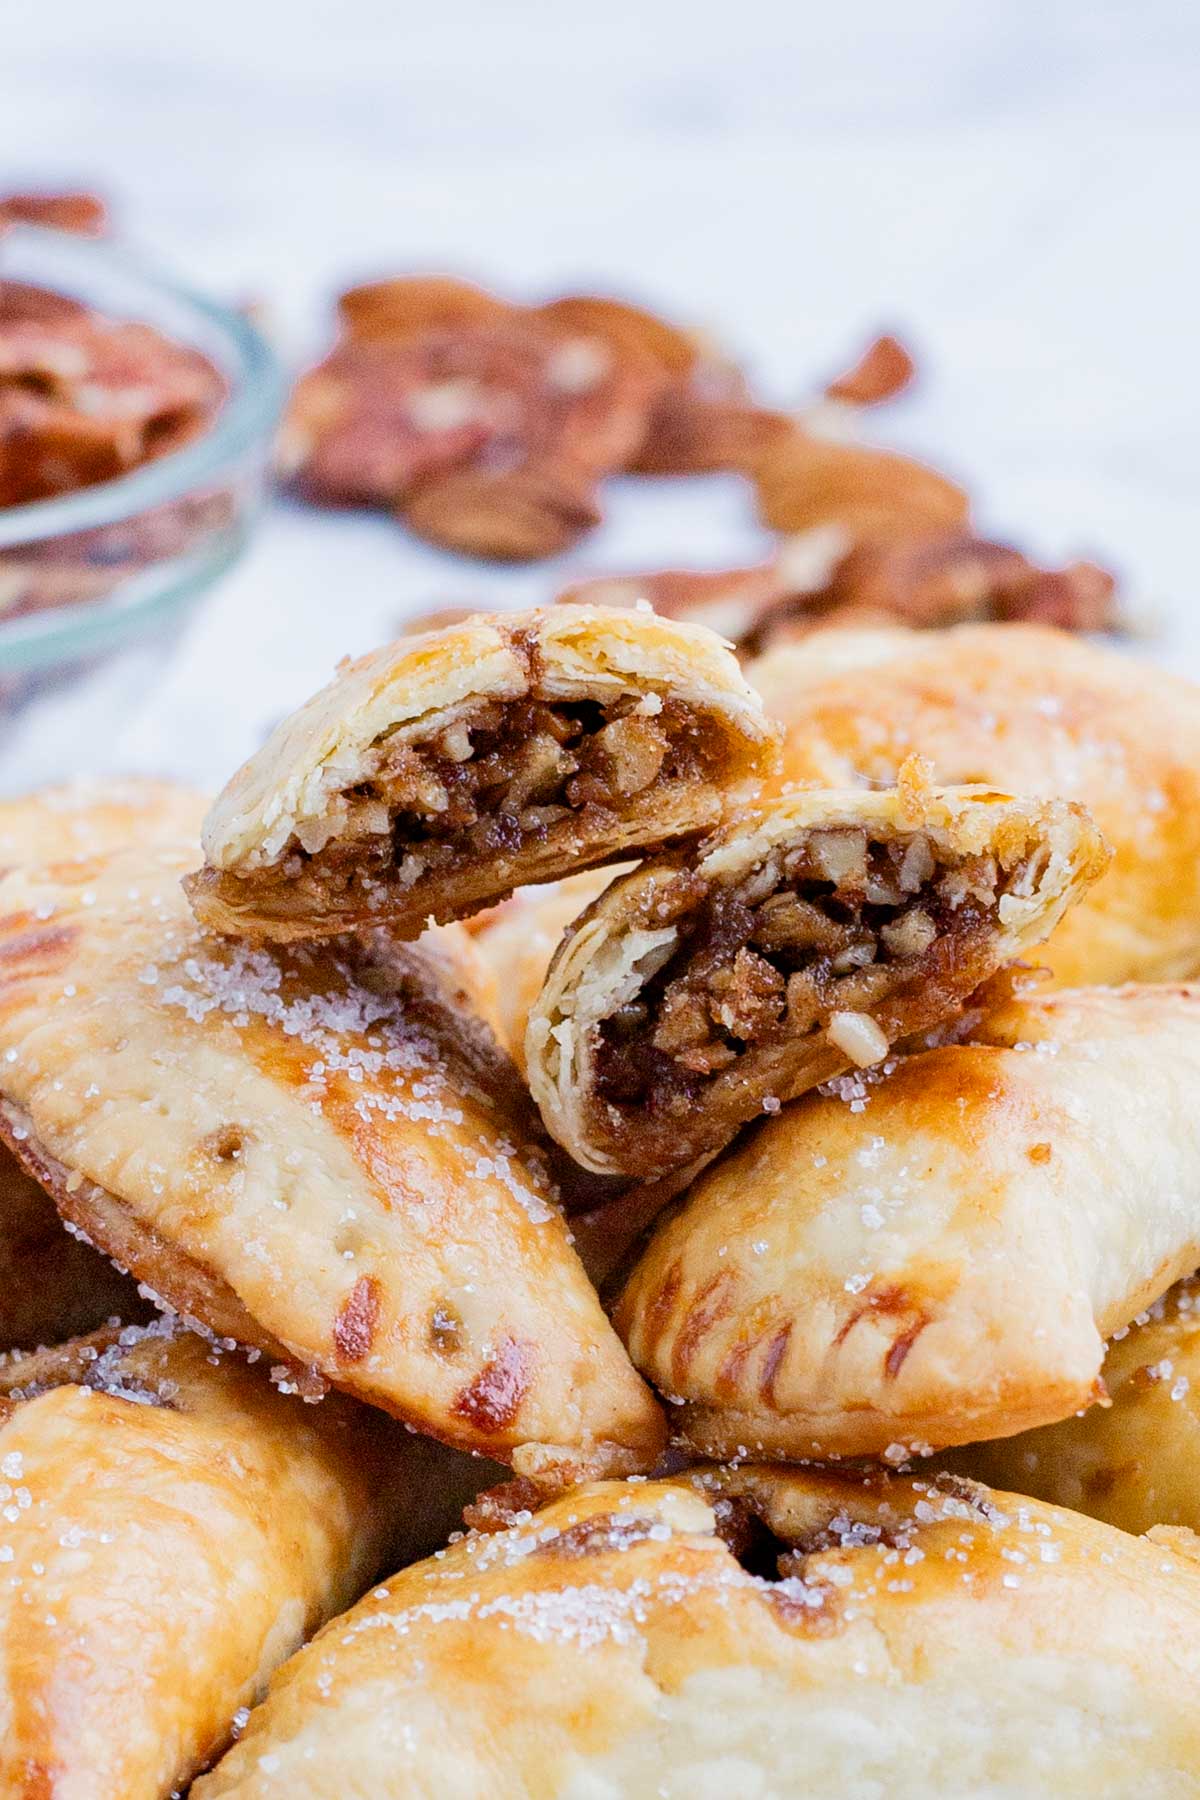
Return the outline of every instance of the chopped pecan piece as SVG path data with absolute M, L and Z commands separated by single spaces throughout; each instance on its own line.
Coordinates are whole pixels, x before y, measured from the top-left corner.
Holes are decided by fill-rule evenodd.
M 825 397 L 861 407 L 869 407 L 890 399 L 906 389 L 914 378 L 916 367 L 913 357 L 900 340 L 888 333 L 875 338 L 852 367 L 826 386 Z
M 763 522 L 781 532 L 796 533 L 835 524 L 856 539 L 875 533 L 891 536 L 964 528 L 969 516 L 969 498 L 959 486 L 928 466 L 891 451 L 812 436 L 797 428 L 769 446 L 754 467 Z
M 831 625 L 901 624 L 914 628 L 939 628 L 972 621 L 1037 622 L 1077 631 L 1120 631 L 1115 577 L 1092 562 L 1075 562 L 1060 570 L 1043 570 L 1014 548 L 976 537 L 969 532 L 936 530 L 915 536 L 872 535 L 846 549 L 835 528 L 826 542 L 818 533 L 783 544 L 772 562 L 730 571 L 663 571 L 640 577 L 602 577 L 573 585 L 559 599 L 620 607 L 644 600 L 666 616 L 704 624 L 732 640 L 742 654 L 755 655 L 772 642 Z
M 499 322 L 512 311 L 505 303 L 476 285 L 453 277 L 420 276 L 384 280 L 355 287 L 340 296 L 337 310 L 346 337 L 356 342 L 384 340 L 394 343 L 428 330 L 453 330 L 463 326 Z
M 41 295 L 24 284 L 0 283 L 0 506 L 32 501 L 115 477 L 188 441 L 208 424 L 224 396 L 224 383 L 217 369 L 198 352 L 169 340 L 147 325 L 111 320 L 53 294 Z
M 503 560 L 525 560 L 557 554 L 600 519 L 595 492 L 603 476 L 624 466 L 642 437 L 649 392 L 657 379 L 644 363 L 616 358 L 603 341 L 551 328 L 514 308 L 468 309 L 457 283 L 394 283 L 345 297 L 351 321 L 349 338 L 299 384 L 291 407 L 284 452 L 302 493 L 323 502 L 388 506 L 418 534 L 463 553 Z
M 30 224 L 86 236 L 101 236 L 108 228 L 107 206 L 99 196 L 84 192 L 11 193 L 0 198 L 0 233 L 7 226 L 18 223 Z
M 571 463 L 522 461 L 512 468 L 471 465 L 436 474 L 416 483 L 397 505 L 397 513 L 418 536 L 460 553 L 498 561 L 522 561 L 543 559 L 564 552 L 582 533 L 598 524 L 601 516 L 594 496 L 594 481 Z

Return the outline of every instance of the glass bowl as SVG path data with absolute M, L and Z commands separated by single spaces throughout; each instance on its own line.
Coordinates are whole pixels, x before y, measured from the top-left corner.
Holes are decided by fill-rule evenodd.
M 145 263 L 105 244 L 21 225 L 0 235 L 0 277 L 62 292 L 114 318 L 142 321 L 208 357 L 225 379 L 227 394 L 208 428 L 192 441 L 122 476 L 54 498 L 0 509 L 0 786 L 20 785 L 22 771 L 11 766 L 32 726 L 31 709 L 43 705 L 61 713 L 66 690 L 123 652 L 137 650 L 130 664 L 137 690 L 171 647 L 202 595 L 240 556 L 262 508 L 274 437 L 286 392 L 283 371 L 260 332 L 243 316 L 163 278 Z M 108 670 L 99 690 L 127 698 Z

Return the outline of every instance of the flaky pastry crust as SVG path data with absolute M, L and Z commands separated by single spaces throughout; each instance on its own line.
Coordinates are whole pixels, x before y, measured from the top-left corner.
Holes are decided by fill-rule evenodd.
M 678 1423 L 689 1445 L 706 1456 L 889 1456 L 1006 1435 L 1062 1418 L 1100 1397 L 1104 1340 L 1200 1261 L 1200 1132 L 1193 1098 L 1200 1075 L 1200 987 L 1131 987 L 1018 997 L 976 1024 L 970 1039 L 907 1057 L 875 1083 L 854 1076 L 785 1110 L 697 1180 L 676 1213 L 659 1226 L 622 1295 L 614 1317 L 637 1365 L 678 1403 Z
M 489 906 L 524 884 L 548 881 L 711 828 L 724 809 L 774 765 L 775 737 L 729 651 L 714 634 L 642 613 L 555 606 L 526 614 L 481 616 L 386 647 L 344 667 L 332 683 L 282 724 L 230 782 L 210 812 L 204 831 L 205 868 L 188 883 L 193 905 L 205 925 L 239 935 L 279 939 L 325 936 L 369 923 L 415 937 L 431 917 L 443 922 Z
M 30 1348 L 90 1330 L 116 1314 L 128 1323 L 151 1316 L 152 1309 L 137 1296 L 134 1285 L 86 1244 L 65 1232 L 53 1202 L 4 1147 L 0 1147 L 0 1348 Z M 133 842 L 198 838 L 206 803 L 194 790 L 165 781 L 113 777 L 88 779 L 48 788 L 0 803 L 0 870 L 29 863 L 46 864 L 90 857 Z
M 835 785 L 858 779 L 887 784 L 913 750 L 928 758 L 940 782 L 988 781 L 1022 794 L 1066 798 L 1087 806 L 1114 852 L 1111 869 L 1038 955 L 1064 985 L 1188 979 L 1200 970 L 1200 689 L 1128 655 L 1043 626 L 980 624 L 933 632 L 890 630 L 823 632 L 763 655 L 746 672 L 786 731 L 780 780 Z
M 557 882 L 518 891 L 492 914 L 475 935 L 475 942 L 492 977 L 499 1034 L 524 1073 L 525 1037 L 529 1014 L 541 992 L 550 964 L 568 926 L 625 870 L 605 868 L 567 877 Z
M 869 1486 L 811 1471 L 699 1471 L 688 1481 L 587 1487 L 493 1535 L 473 1536 L 378 1588 L 280 1671 L 241 1740 L 195 1790 L 196 1800 L 290 1800 L 297 1792 L 372 1796 L 381 1800 L 655 1800 L 714 1795 L 926 1799 L 986 1793 L 995 1800 L 1047 1800 L 1147 1792 L 1192 1795 L 1200 1746 L 1193 1687 L 1200 1670 L 1200 1569 L 1189 1533 L 1170 1545 L 1132 1539 L 1074 1514 L 965 1483 L 882 1478 Z
M 0 1790 L 6 1795 L 104 1796 L 106 1800 L 164 1800 L 226 1743 L 236 1710 L 254 1704 L 270 1674 L 314 1629 L 356 1598 L 387 1554 L 397 1555 L 396 1515 L 424 1508 L 420 1484 L 429 1472 L 388 1419 L 340 1398 L 312 1408 L 273 1389 L 265 1373 L 162 1321 L 147 1329 L 112 1329 L 52 1351 L 0 1362 L 0 1469 L 4 1475 L 3 1578 L 0 1582 Z
M 649 861 L 608 888 L 567 932 L 528 1021 L 525 1060 L 531 1087 L 549 1130 L 583 1166 L 599 1173 L 659 1176 L 722 1148 L 745 1122 L 854 1067 L 879 1062 L 896 1040 L 953 1018 L 976 985 L 1047 936 L 1069 906 L 1104 869 L 1107 854 L 1087 814 L 1061 803 L 1030 803 L 984 788 L 930 790 L 911 767 L 899 791 L 796 791 L 737 821 L 703 845 Z
M 178 886 L 190 856 L 181 850 L 127 852 L 46 873 L 13 873 L 0 889 L 0 1132 L 70 1220 L 174 1307 L 225 1335 L 382 1406 L 443 1440 L 547 1475 L 652 1466 L 663 1438 L 659 1409 L 627 1362 L 576 1259 L 529 1125 L 528 1097 L 441 955 L 381 939 L 272 954 L 201 934 Z
M 1200 1285 L 1193 1278 L 1179 1283 L 1109 1343 L 1102 1373 L 1106 1401 L 1058 1423 L 1010 1438 L 968 1446 L 953 1455 L 953 1467 L 1090 1515 L 1129 1532 L 1142 1533 L 1157 1525 L 1196 1528 L 1200 1521 Z

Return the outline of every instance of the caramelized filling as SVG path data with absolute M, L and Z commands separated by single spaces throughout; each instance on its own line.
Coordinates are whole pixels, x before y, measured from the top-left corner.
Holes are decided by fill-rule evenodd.
M 950 863 L 939 859 L 927 834 L 920 832 L 874 837 L 858 826 L 817 829 L 731 886 L 711 884 L 681 871 L 654 921 L 677 926 L 678 943 L 636 997 L 604 1023 L 597 1055 L 598 1091 L 603 1102 L 669 1115 L 687 1113 L 709 1083 L 734 1065 L 748 1049 L 816 1032 L 839 1013 L 868 1014 L 881 1002 L 908 990 L 949 1011 L 974 983 L 974 971 L 995 924 L 999 898 L 1018 878 L 985 855 Z
M 350 816 L 338 826 L 337 840 L 318 846 L 323 827 L 310 839 L 311 851 L 295 840 L 276 871 L 290 881 L 312 875 L 335 887 L 388 876 L 406 886 L 465 861 L 509 855 L 548 838 L 559 826 L 582 819 L 593 830 L 647 801 L 650 790 L 716 776 L 722 739 L 712 722 L 678 701 L 626 695 L 605 706 L 593 701 L 553 704 L 530 699 L 481 703 L 469 719 L 457 718 L 432 737 L 419 743 L 396 735 L 379 743 L 373 775 L 345 794 Z

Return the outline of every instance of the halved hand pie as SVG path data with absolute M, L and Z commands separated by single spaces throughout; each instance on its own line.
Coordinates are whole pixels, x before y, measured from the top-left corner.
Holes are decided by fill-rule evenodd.
M 787 795 L 730 826 L 699 848 L 662 855 L 612 885 L 568 931 L 528 1022 L 525 1067 L 547 1127 L 583 1166 L 597 1172 L 657 1176 L 722 1147 L 743 1123 L 851 1067 L 879 1063 L 896 1040 L 952 1018 L 978 983 L 1049 934 L 1068 905 L 1103 869 L 1107 854 L 1086 813 L 1061 803 L 1027 803 L 987 789 L 931 790 L 910 769 L 899 792 L 812 791 Z
M 531 1109 L 516 1073 L 474 1013 L 446 955 L 380 937 L 274 954 L 202 935 L 178 886 L 189 852 L 146 850 L 9 876 L 0 890 L 0 1133 L 52 1193 L 62 1214 L 179 1311 L 304 1373 L 352 1391 L 442 1439 L 559 1479 L 566 1473 L 652 1467 L 663 1439 L 660 1410 L 630 1366 L 573 1252 L 530 1126 Z
M 1100 1396 L 1104 1340 L 1200 1261 L 1200 987 L 1146 987 L 1017 997 L 976 1023 L 969 1039 L 906 1058 L 885 1079 L 850 1078 L 783 1111 L 697 1180 L 675 1214 L 658 1227 L 622 1295 L 614 1317 L 637 1365 L 679 1403 L 678 1422 L 688 1443 L 702 1455 L 889 1456 L 1007 1435 L 1067 1416 Z
M 492 904 L 523 884 L 547 881 L 711 828 L 728 805 L 774 765 L 775 735 L 727 648 L 712 633 L 637 613 L 555 606 L 536 613 L 483 616 L 387 647 L 345 667 L 333 683 L 277 728 L 265 747 L 234 776 L 209 815 L 203 837 L 207 866 L 188 883 L 193 905 L 204 924 L 233 934 L 282 940 L 326 936 L 362 925 L 384 923 L 405 937 Z
M 1070 1513 L 962 1481 L 876 1478 L 870 1485 L 824 1473 L 744 1468 L 667 1483 L 595 1485 L 491 1535 L 475 1535 L 380 1587 L 281 1670 L 237 1746 L 193 1789 L 195 1800 L 289 1800 L 302 1795 L 371 1795 L 371 1799 L 618 1800 L 887 1795 L 889 1800 L 961 1800 L 965 1795 L 1061 1800 L 1146 1793 L 1188 1795 L 1200 1755 L 1195 1689 L 1200 1673 L 1200 1570 L 1191 1534 L 1143 1542 Z
M 1110 1341 L 1102 1370 L 1103 1401 L 1058 1423 L 1012 1437 L 965 1447 L 951 1459 L 958 1469 L 1075 1509 L 1131 1532 L 1143 1532 L 1156 1525 L 1200 1527 L 1200 1281 L 1189 1279 L 1179 1283 Z
M 1016 793 L 1073 800 L 1089 808 L 1115 855 L 1106 876 L 1065 919 L 1040 957 L 1063 984 L 1186 979 L 1200 971 L 1200 688 L 1140 660 L 1060 631 L 1031 625 L 979 624 L 942 631 L 827 631 L 767 653 L 747 673 L 786 732 L 779 781 L 889 784 L 914 750 L 929 760 L 938 782 L 990 782 Z
M 270 1672 L 318 1626 L 357 1597 L 385 1558 L 421 1552 L 431 1539 L 399 1530 L 406 1518 L 429 1516 L 425 1486 L 446 1480 L 451 1454 L 417 1442 L 380 1415 L 338 1397 L 312 1408 L 275 1391 L 265 1373 L 162 1321 L 150 1329 L 112 1329 L 50 1351 L 0 1363 L 0 1644 L 0 1791 L 7 1796 L 104 1796 L 104 1800 L 166 1800 L 227 1741 L 236 1711 L 256 1702 Z

